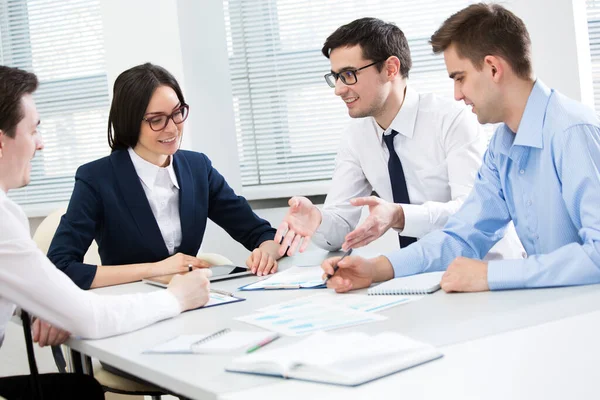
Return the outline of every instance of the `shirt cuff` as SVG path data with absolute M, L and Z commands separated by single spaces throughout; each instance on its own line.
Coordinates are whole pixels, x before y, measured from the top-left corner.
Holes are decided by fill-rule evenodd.
M 524 264 L 524 260 L 513 259 L 509 260 L 496 260 L 488 262 L 488 285 L 490 290 L 503 290 L 524 288 L 526 266 Z
M 407 204 L 401 204 L 404 212 L 405 223 L 403 231 L 396 230 L 404 236 L 419 238 L 428 233 L 430 229 L 430 217 L 427 209 L 421 205 Z
M 274 229 L 269 229 L 269 230 L 263 233 L 259 238 L 257 242 L 257 244 L 255 248 L 257 248 L 263 243 L 270 240 L 274 240 L 275 234 L 276 234 L 276 230 Z
M 313 236 L 313 241 L 318 245 L 323 248 L 327 250 L 332 251 L 338 250 L 341 245 L 336 247 L 334 242 L 332 245 L 331 241 L 327 240 L 327 233 L 330 232 L 334 224 L 334 220 L 330 213 L 320 210 L 321 215 L 322 219 L 321 223 L 315 232 Z
M 148 303 L 154 304 L 153 306 L 147 308 L 154 310 L 154 313 L 158 316 L 160 320 L 173 317 L 178 315 L 184 311 L 181 306 L 175 295 L 169 290 L 165 290 L 163 289 L 150 293 Z
M 390 262 L 394 270 L 394 277 L 396 278 L 404 276 L 413 275 L 422 272 L 422 266 L 419 246 L 417 242 L 403 249 L 393 252 L 385 254 L 384 255 Z

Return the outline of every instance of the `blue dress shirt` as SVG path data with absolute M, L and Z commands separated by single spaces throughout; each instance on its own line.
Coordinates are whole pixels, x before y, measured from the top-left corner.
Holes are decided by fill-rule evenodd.
M 472 192 L 459 211 L 451 217 L 443 229 L 429 234 L 408 248 L 386 255 L 392 264 L 396 277 L 445 269 L 458 256 L 481 259 L 502 236 L 508 221 L 513 220 L 518 235 L 528 255 L 527 259 L 489 261 L 488 266 L 488 283 L 491 290 L 590 284 L 600 282 L 600 125 L 597 117 L 591 109 L 550 89 L 537 79 L 530 95 L 516 135 L 504 123 L 497 129 L 486 153 Z

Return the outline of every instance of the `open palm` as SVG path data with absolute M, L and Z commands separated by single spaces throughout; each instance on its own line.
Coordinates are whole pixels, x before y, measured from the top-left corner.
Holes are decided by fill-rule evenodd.
M 292 197 L 289 201 L 290 208 L 278 228 L 275 237 L 275 241 L 281 243 L 279 254 L 283 255 L 287 251 L 287 255 L 292 255 L 301 243 L 300 252 L 304 251 L 310 241 L 310 239 L 320 224 L 321 222 L 321 214 L 312 203 L 310 200 L 304 197 Z

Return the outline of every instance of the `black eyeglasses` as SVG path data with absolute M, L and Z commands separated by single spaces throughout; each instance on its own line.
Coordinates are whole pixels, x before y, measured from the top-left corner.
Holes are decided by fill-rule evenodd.
M 152 115 L 148 117 L 143 117 L 143 121 L 147 122 L 153 131 L 160 131 L 166 128 L 166 127 L 170 118 L 177 125 L 183 123 L 187 118 L 189 114 L 189 107 L 187 104 L 183 104 L 169 115 L 163 114 L 158 114 Z
M 332 72 L 324 75 L 325 80 L 330 87 L 335 88 L 336 82 L 338 78 L 346 85 L 353 85 L 357 83 L 357 77 L 356 72 L 377 64 L 381 61 L 377 61 L 357 69 L 352 69 L 344 70 L 339 73 Z

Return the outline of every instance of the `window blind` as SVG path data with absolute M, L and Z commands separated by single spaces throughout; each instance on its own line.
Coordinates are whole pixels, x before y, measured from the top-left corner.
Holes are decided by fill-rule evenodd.
M 72 192 L 75 170 L 82 164 L 108 154 L 106 131 L 108 117 L 109 95 L 103 43 L 102 23 L 99 0 L 76 0 L 66 1 L 40 0 L 0 0 L 0 63 L 34 72 L 41 83 L 34 96 L 41 119 L 40 131 L 46 148 L 33 158 L 31 182 L 27 187 L 9 192 L 9 196 L 27 209 L 35 209 L 48 203 L 58 203 L 68 201 Z
M 438 93 L 448 97 L 453 95 L 452 83 L 447 74 L 442 57 L 433 55 L 428 40 L 441 23 L 453 13 L 473 2 L 466 0 L 408 0 L 392 2 L 385 0 L 251 0 L 224 0 L 224 9 L 238 148 L 243 187 L 330 179 L 333 171 L 335 154 L 343 131 L 350 119 L 344 104 L 327 85 L 322 76 L 330 70 L 329 61 L 320 52 L 325 39 L 340 26 L 360 17 L 375 17 L 397 24 L 407 36 L 413 61 L 408 83 L 418 91 Z
M 586 2 L 590 50 L 591 56 L 593 80 L 594 101 L 596 113 L 600 113 L 600 0 L 587 0 Z

